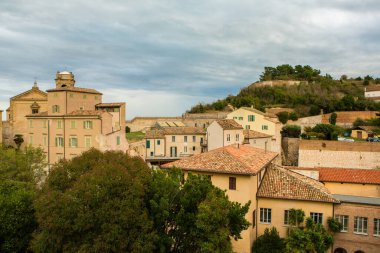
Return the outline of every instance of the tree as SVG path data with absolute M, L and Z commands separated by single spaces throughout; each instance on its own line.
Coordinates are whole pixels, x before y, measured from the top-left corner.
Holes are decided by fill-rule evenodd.
M 333 236 L 324 228 L 322 224 L 315 224 L 313 220 L 309 217 L 306 221 L 306 227 L 302 229 L 298 228 L 292 229 L 289 234 L 288 238 L 286 238 L 286 251 L 289 252 L 322 253 L 325 253 L 331 246 L 333 242 Z
M 294 125 L 286 125 L 282 128 L 281 133 L 282 137 L 296 138 L 300 138 L 299 137 L 301 133 L 301 129 L 300 126 Z
M 335 125 L 336 125 L 337 115 L 334 111 L 330 116 L 329 121 L 330 124 Z
M 274 253 L 280 253 L 285 252 L 285 246 L 284 239 L 280 238 L 279 234 L 276 228 L 274 227 L 270 230 L 267 228 L 265 229 L 264 234 L 258 237 L 254 243 L 252 248 L 252 252 L 255 253 L 265 253 L 269 252 Z
M 150 171 L 146 164 L 139 158 L 132 158 L 120 152 L 102 152 L 95 150 L 91 150 L 69 161 L 63 161 L 53 167 L 35 203 L 37 220 L 39 225 L 32 242 L 32 248 L 36 252 L 152 252 L 156 238 L 152 222 L 149 217 L 145 202 L 145 198 L 151 179 Z
M 28 148 L 21 150 L 16 150 L 12 148 L 8 148 L 0 147 L 0 238 L 0 252 L 26 252 L 33 232 L 37 225 L 34 213 L 33 201 L 37 187 L 37 183 L 39 183 L 43 174 L 43 168 L 45 167 L 43 151 L 39 149 Z
M 297 227 L 304 222 L 305 214 L 303 210 L 301 209 L 293 209 L 293 208 L 289 210 L 289 223 L 291 226 L 295 226 Z
M 280 112 L 276 114 L 279 120 L 282 124 L 286 124 L 289 119 L 289 113 L 285 111 L 281 111 L 283 112 Z
M 243 206 L 236 202 L 230 202 L 225 193 L 212 185 L 210 179 L 207 177 L 189 174 L 187 180 L 184 181 L 183 174 L 177 170 L 171 170 L 169 171 L 157 171 L 153 173 L 153 182 L 149 198 L 149 207 L 150 213 L 159 237 L 157 244 L 158 252 L 232 252 L 232 246 L 229 238 L 239 239 L 241 231 L 247 229 L 249 225 L 244 216 L 248 211 L 250 202 Z
M 316 126 L 312 128 L 312 131 L 316 133 L 321 133 L 324 135 L 324 139 L 327 140 L 336 140 L 338 136 L 344 133 L 344 129 L 338 126 L 336 126 L 329 124 L 317 124 Z
M 296 112 L 293 112 L 289 113 L 289 119 L 293 121 L 294 121 L 298 120 L 298 116 Z

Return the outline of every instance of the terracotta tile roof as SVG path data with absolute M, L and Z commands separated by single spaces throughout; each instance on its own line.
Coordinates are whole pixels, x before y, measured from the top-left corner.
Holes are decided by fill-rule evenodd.
M 144 138 L 147 139 L 157 139 L 157 138 L 161 139 L 165 137 L 164 130 L 162 129 L 154 129 L 146 131 L 145 136 Z
M 339 203 L 339 201 L 335 199 L 327 188 L 321 183 L 315 180 L 279 166 L 272 165 L 265 174 L 257 194 L 258 197 L 262 197 L 284 199 L 314 201 L 322 202 Z
M 70 86 L 66 87 L 61 87 L 47 90 L 47 92 L 64 91 L 72 91 L 85 93 L 100 94 L 100 95 L 103 94 L 94 89 L 83 88 L 77 87 L 73 87 Z
M 119 107 L 125 104 L 126 103 L 121 103 L 122 102 L 118 103 L 101 103 L 94 105 L 97 107 Z
M 48 112 L 46 110 L 45 112 L 41 112 L 33 114 L 29 114 L 25 116 L 29 117 L 33 116 L 31 117 L 36 116 L 36 117 L 43 116 L 48 116 Z
M 380 91 L 380 85 L 371 85 L 365 88 L 366 93 L 367 92 L 376 91 Z
M 379 127 L 375 126 L 359 126 L 356 128 L 354 129 L 361 129 L 366 131 L 367 132 L 372 132 L 377 129 L 379 129 Z
M 216 120 L 217 123 L 225 130 L 244 129 L 243 128 L 243 127 L 234 120 L 232 119 L 223 119 L 219 120 Z
M 203 135 L 207 132 L 202 128 L 192 127 L 165 127 L 167 128 L 158 129 L 154 129 L 146 131 L 145 139 L 154 138 L 164 138 L 165 135 Z
M 247 129 L 243 131 L 244 137 L 244 138 L 249 139 L 263 138 L 267 138 L 271 137 L 271 135 L 267 135 L 267 134 L 252 130 L 247 130 Z
M 300 170 L 319 171 L 319 181 L 324 182 L 356 183 L 365 184 L 380 184 L 380 170 L 372 169 L 356 169 L 336 168 L 318 167 L 314 168 L 294 167 L 288 167 L 295 170 Z
M 278 154 L 273 152 L 265 152 L 264 150 L 248 146 L 241 145 L 238 147 L 231 145 L 196 155 L 163 165 L 162 168 L 170 168 L 175 167 L 189 171 L 210 172 L 230 174 L 237 174 L 254 175 L 276 158 Z
M 239 109 L 244 109 L 255 113 L 260 114 L 265 116 L 265 113 L 254 108 L 250 107 L 242 107 Z

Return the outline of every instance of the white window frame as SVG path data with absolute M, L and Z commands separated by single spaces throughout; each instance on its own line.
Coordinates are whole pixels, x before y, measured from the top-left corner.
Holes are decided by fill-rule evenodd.
M 63 136 L 57 136 L 56 135 L 55 140 L 56 147 L 64 147 L 64 140 Z
M 59 113 L 60 111 L 59 105 L 53 105 L 52 108 L 52 112 L 55 113 Z
M 283 222 L 284 226 L 288 226 L 289 224 L 290 210 L 284 210 L 284 224 Z
M 374 236 L 380 236 L 380 218 L 374 218 Z
M 323 224 L 323 213 L 311 212 L 310 211 L 310 216 L 315 223 L 318 224 Z
M 260 223 L 265 224 L 271 224 L 271 208 L 260 208 Z
M 343 225 L 342 228 L 343 229 L 339 232 L 348 232 L 349 218 L 349 216 L 347 215 L 342 215 L 339 214 L 335 215 L 335 217 L 338 221 L 339 222 Z
M 368 219 L 367 217 L 363 217 L 355 216 L 354 219 L 354 233 L 357 234 L 362 234 L 367 235 L 368 233 Z
M 85 148 L 91 148 L 92 146 L 92 136 L 85 136 L 84 139 L 84 144 Z
M 235 138 L 237 142 L 240 141 L 240 135 L 238 134 L 236 134 Z
M 71 136 L 69 139 L 69 146 L 72 148 L 77 148 L 78 146 L 78 140 L 77 136 Z M 73 144 L 73 141 L 75 138 L 76 142 L 74 146 Z
M 184 141 L 186 144 L 188 140 L 187 136 L 184 136 Z
M 89 120 L 85 120 L 87 121 L 84 121 L 83 125 L 84 129 L 93 129 L 93 121 Z
M 227 134 L 227 142 L 230 142 L 230 138 L 231 140 L 230 134 Z
M 62 120 L 57 120 L 57 129 L 62 129 Z

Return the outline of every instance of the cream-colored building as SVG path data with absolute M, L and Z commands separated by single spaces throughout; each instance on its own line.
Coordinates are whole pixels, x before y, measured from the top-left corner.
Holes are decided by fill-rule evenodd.
M 40 90 L 36 82 L 35 82 L 32 88 L 27 91 L 10 98 L 10 105 L 6 112 L 6 119 L 2 132 L 3 143 L 6 145 L 10 145 L 15 146 L 13 139 L 15 135 L 20 135 L 24 136 L 24 144 L 20 147 L 24 147 L 27 143 L 26 137 L 28 130 L 28 122 L 26 118 L 26 115 L 39 113 L 47 110 L 47 93 Z
M 219 119 L 221 120 L 216 120 L 211 123 L 207 128 L 207 150 L 210 151 L 222 147 L 234 144 L 242 144 L 244 140 L 243 127 L 234 120 L 232 119 Z
M 380 85 L 371 85 L 367 87 L 365 87 L 365 91 L 364 94 L 366 99 L 372 100 L 378 102 L 380 102 Z
M 209 175 L 213 184 L 226 192 L 230 200 L 245 204 L 249 201 L 252 201 L 245 218 L 253 225 L 252 215 L 256 207 L 256 194 L 258 188 L 267 168 L 274 162 L 278 155 L 272 152 L 265 152 L 264 150 L 242 145 L 237 146 L 231 145 L 186 158 L 163 165 L 162 168 L 169 169 L 173 167 L 182 169 L 186 174 L 190 172 Z M 232 240 L 234 252 L 247 253 L 251 252 L 251 246 L 256 237 L 256 230 L 251 227 L 241 233 L 242 239 L 236 241 Z
M 272 146 L 271 148 L 272 142 L 272 136 L 259 132 L 252 130 L 245 129 L 244 131 L 243 129 L 244 140 L 244 144 L 247 145 L 258 148 L 263 149 L 268 151 L 272 151 Z
M 189 127 L 168 127 L 161 129 L 154 129 L 146 131 L 145 140 L 145 160 L 153 164 L 159 164 L 176 160 L 193 155 L 202 153 L 205 148 L 205 141 L 206 133 L 203 128 Z
M 125 103 L 102 103 L 102 93 L 92 89 L 75 87 L 75 82 L 74 75 L 70 72 L 57 72 L 56 77 L 56 87 L 52 89 L 47 90 L 47 103 L 45 110 L 33 111 L 26 115 L 26 125 L 24 135 L 25 144 L 42 148 L 46 154 L 47 158 L 48 164 L 52 164 L 62 159 L 69 159 L 74 157 L 91 148 L 95 148 L 103 151 L 108 150 L 120 150 L 125 152 L 127 149 L 127 143 L 125 137 Z
M 272 136 L 272 144 L 271 142 L 272 151 L 276 152 L 281 153 L 281 133 L 282 125 L 277 118 L 269 117 L 264 113 L 256 109 L 248 107 L 242 107 L 232 112 L 227 115 L 227 119 L 233 119 L 235 120 L 247 130 L 252 130 Z

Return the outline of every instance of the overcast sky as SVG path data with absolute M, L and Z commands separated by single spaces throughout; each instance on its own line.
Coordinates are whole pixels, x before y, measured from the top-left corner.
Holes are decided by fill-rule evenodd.
M 240 88 L 257 80 L 264 66 L 276 66 L 283 63 L 310 65 L 336 77 L 345 74 L 349 76 L 366 75 L 380 76 L 380 0 L 321 0 L 317 1 L 293 0 L 284 1 L 276 0 L 257 1 L 253 0 L 176 0 L 136 0 L 132 1 L 88 0 L 59 1 L 39 0 L 0 0 L 0 109 L 6 110 L 10 97 L 29 89 L 37 77 L 40 88 L 45 90 L 54 86 L 56 70 L 68 70 L 75 74 L 77 86 L 99 89 L 104 95 L 104 101 L 125 101 L 127 105 L 127 119 L 135 116 L 180 115 L 197 102 L 209 102 L 238 92 Z

